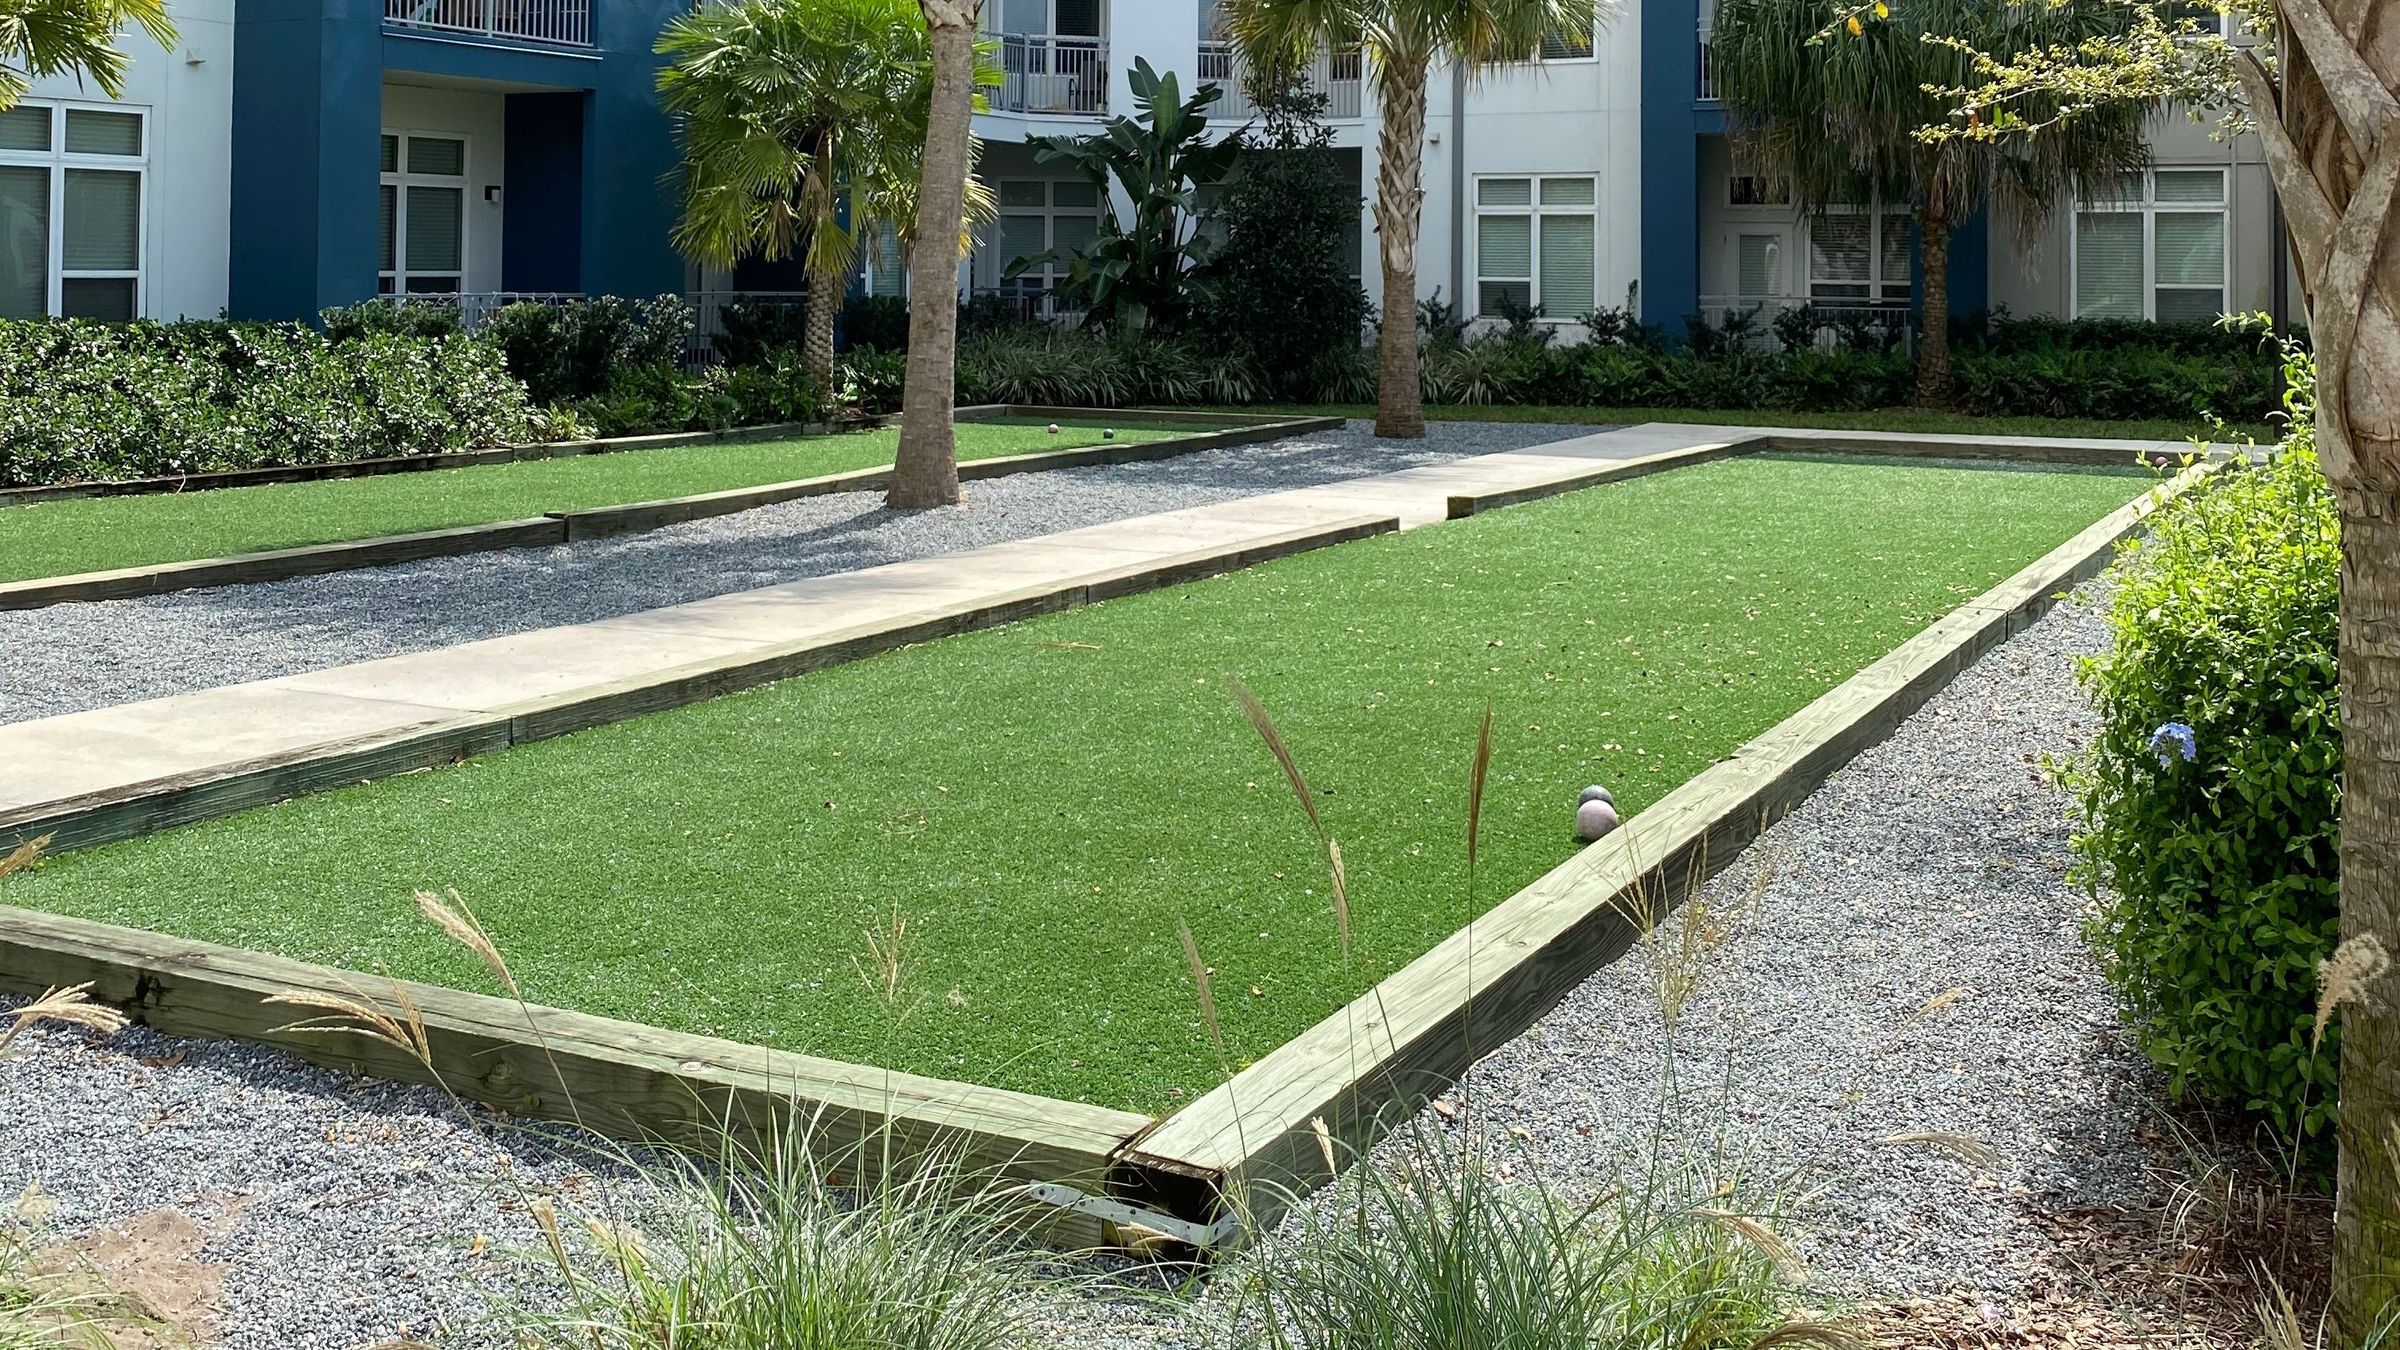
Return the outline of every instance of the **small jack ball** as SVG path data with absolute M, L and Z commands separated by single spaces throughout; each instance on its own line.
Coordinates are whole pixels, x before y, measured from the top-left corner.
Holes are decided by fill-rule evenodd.
M 1578 806 L 1595 801 L 1605 802 L 1613 806 L 1614 801 L 1613 793 L 1603 785 L 1591 785 L 1582 790 L 1578 800 Z
M 1614 806 L 1605 801 L 1594 800 L 1583 803 L 1576 812 L 1575 823 L 1578 838 L 1587 843 L 1596 841 L 1615 830 L 1621 824 Z
M 1061 428 L 1059 424 L 1053 423 L 1048 425 L 1047 429 L 1047 433 L 1053 435 L 1060 434 Z

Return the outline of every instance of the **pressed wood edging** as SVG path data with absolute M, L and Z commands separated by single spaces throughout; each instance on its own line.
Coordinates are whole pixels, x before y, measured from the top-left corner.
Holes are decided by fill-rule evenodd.
M 0 907 L 0 994 L 25 995 L 90 982 L 92 997 L 167 1035 L 259 1042 L 332 1070 L 440 1086 L 458 1096 L 520 1116 L 569 1123 L 624 1140 L 702 1143 L 718 1128 L 755 1140 L 778 1128 L 809 1130 L 812 1145 L 840 1150 L 885 1133 L 909 1150 L 940 1150 L 964 1168 L 1101 1190 L 1112 1159 L 1151 1119 L 1106 1108 L 847 1063 L 436 986 L 407 982 L 56 914 Z M 267 996 L 294 992 L 370 1001 L 396 1013 L 404 1001 L 421 1016 L 432 1068 L 396 1047 L 364 1036 L 293 1030 L 316 1010 L 264 1002 Z M 1053 1239 L 1091 1246 L 1102 1237 L 1097 1226 L 1060 1218 L 1051 1226 Z
M 1980 654 L 2044 613 L 2063 588 L 2093 575 L 2153 510 L 2226 462 L 2196 465 L 2088 528 L 2007 580 L 1941 619 L 1850 679 L 1685 783 L 1354 1001 L 1161 1122 L 1122 1161 L 1119 1186 L 1152 1194 L 1190 1218 L 1207 1218 L 1231 1201 L 1253 1222 L 1268 1222 L 1293 1195 L 1326 1179 L 1313 1121 L 1320 1119 L 1348 1146 L 1367 1146 L 1418 1100 L 1447 1086 L 1475 1060 L 1517 1034 L 1638 939 L 1644 920 L 1672 907 L 1855 755 L 1880 741 Z

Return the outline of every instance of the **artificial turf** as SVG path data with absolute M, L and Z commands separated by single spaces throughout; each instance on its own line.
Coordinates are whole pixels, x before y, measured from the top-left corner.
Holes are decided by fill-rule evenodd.
M 0 889 L 7 902 L 477 989 L 489 982 L 414 913 L 412 888 L 457 888 L 482 915 L 535 1001 L 889 1067 L 1149 1111 L 1169 1110 L 1218 1079 L 1176 932 L 1188 920 L 1210 965 L 1233 1059 L 1259 1056 L 1572 853 L 1571 812 L 1582 784 L 1606 781 L 1631 813 L 2144 489 L 2130 474 L 1761 457 L 1695 467 L 1309 554 L 1197 583 L 919 646 L 698 705 L 49 861 Z M 1357 961 L 1340 959 L 1323 862 L 1273 761 L 1228 696 L 1226 675 L 1244 679 L 1279 719 L 1348 861 Z M 1469 750 L 1488 699 L 1496 729 L 1480 878 L 1469 895 L 1461 840 Z M 861 982 L 866 937 L 906 914 L 907 1012 L 895 1020 Z
M 0 508 L 0 582 L 214 557 L 534 517 L 544 514 L 747 487 L 890 464 L 899 432 L 886 429 L 749 444 L 706 444 L 343 479 L 177 493 L 75 499 Z M 1102 422 L 1062 426 L 1058 435 L 1033 422 L 960 423 L 956 431 L 959 458 L 971 460 L 1084 447 L 1102 442 Z M 1154 441 L 1189 432 L 1124 427 L 1116 430 L 1119 442 Z

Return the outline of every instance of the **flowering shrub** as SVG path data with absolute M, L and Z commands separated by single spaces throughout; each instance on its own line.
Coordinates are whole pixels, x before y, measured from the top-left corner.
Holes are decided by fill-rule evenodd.
M 114 324 L 37 320 L 0 322 L 0 484 L 109 480 L 431 453 L 531 439 L 539 429 L 522 385 L 507 374 L 495 349 L 469 338 L 367 333 L 337 343 L 302 325 L 210 322 Z
M 2337 715 L 2338 519 L 2314 452 L 2307 358 L 2293 356 L 2293 433 L 2265 466 L 2223 472 L 2157 515 L 2148 539 L 2127 548 L 2114 569 L 2110 648 L 2082 673 L 2104 723 L 2095 744 L 2064 768 L 2078 818 L 2079 872 L 2099 903 L 2090 929 L 2146 1052 L 2169 1073 L 2175 1091 L 2258 1113 L 2291 1143 L 2329 1139 L 2337 1061 L 2333 1039 L 2311 1051 L 2316 965 L 2337 943 L 2337 827 L 2342 757 Z

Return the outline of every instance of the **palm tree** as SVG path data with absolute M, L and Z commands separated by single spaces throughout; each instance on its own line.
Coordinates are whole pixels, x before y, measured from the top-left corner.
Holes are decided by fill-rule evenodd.
M 1461 61 L 1473 72 L 1530 59 L 1550 34 L 1592 33 L 1606 0 L 1233 0 L 1231 31 L 1254 68 L 1277 69 L 1300 65 L 1325 46 L 1363 50 L 1380 105 L 1380 163 L 1374 209 L 1382 263 L 1377 435 L 1414 438 L 1424 436 L 1417 323 L 1417 268 L 1429 75 L 1437 60 Z
M 953 430 L 958 322 L 957 268 L 966 240 L 950 245 L 938 235 L 910 249 L 910 346 L 904 384 L 901 438 L 886 503 L 897 510 L 956 504 L 961 500 Z M 964 220 L 973 154 L 972 115 L 979 75 L 975 47 L 982 0 L 918 0 L 931 47 L 932 97 L 924 133 L 918 211 L 926 221 Z
M 657 77 L 663 105 L 681 126 L 683 212 L 672 236 L 680 252 L 702 265 L 725 269 L 750 256 L 776 262 L 804 249 L 808 283 L 803 350 L 805 368 L 822 397 L 834 393 L 834 326 L 861 239 L 878 223 L 901 223 L 888 213 L 916 173 L 931 85 L 931 55 L 915 0 L 743 0 L 736 4 L 698 8 L 669 25 L 656 47 L 669 61 Z
M 2046 48 L 2067 49 L 2121 32 L 2130 20 L 2116 0 L 2067 0 L 2024 6 L 2005 0 L 1914 0 L 1862 9 L 1833 0 L 1722 0 L 1713 39 L 1714 70 L 1739 161 L 1788 188 L 1803 212 L 1820 213 L 1834 205 L 1906 207 L 1917 225 L 1924 277 L 1916 401 L 1940 407 L 1951 399 L 1948 256 L 1951 234 L 1991 200 L 2011 209 L 2030 238 L 2061 197 L 2114 197 L 2125 173 L 2141 170 L 2149 161 L 2142 123 L 2155 104 L 2127 102 L 2079 114 L 2042 137 L 1995 140 L 1922 137 L 1919 129 L 1944 121 L 1956 100 L 1936 91 L 1977 85 L 1975 61 L 1952 40 L 2003 58 Z M 2044 109 L 2022 108 L 2020 114 L 2043 118 Z
M 122 31 L 138 26 L 163 48 L 172 48 L 178 38 L 164 0 L 8 0 L 0 5 L 0 111 L 13 107 L 26 94 L 31 78 L 73 74 L 88 75 L 109 98 L 121 97 L 128 58 L 115 42 Z

